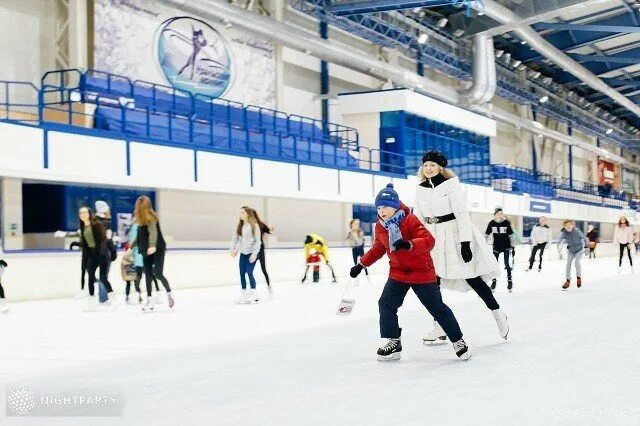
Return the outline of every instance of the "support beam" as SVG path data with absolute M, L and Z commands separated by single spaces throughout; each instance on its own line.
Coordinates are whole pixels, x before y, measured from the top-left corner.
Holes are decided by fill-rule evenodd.
M 531 26 L 538 31 L 543 30 L 547 30 L 577 32 L 581 31 L 588 32 L 617 33 L 629 34 L 630 33 L 640 33 L 640 27 L 636 26 L 607 25 L 591 24 L 553 23 L 540 22 Z
M 632 56 L 627 53 L 623 52 L 620 54 L 605 55 L 595 54 L 590 55 L 569 53 L 568 56 L 578 61 L 583 62 L 600 62 L 610 64 L 614 63 L 619 64 L 635 65 L 640 63 L 640 49 L 634 52 L 639 56 Z
M 407 0 L 403 1 L 385 0 L 371 0 L 363 2 L 352 2 L 342 3 L 329 7 L 329 12 L 338 16 L 346 16 L 351 15 L 386 11 L 419 8 L 427 8 L 452 5 L 456 0 Z
M 329 93 L 329 89 L 330 79 L 328 62 L 325 60 L 321 60 L 320 65 L 320 91 L 321 95 L 326 95 Z M 330 119 L 329 114 L 329 99 L 325 96 L 321 100 L 321 110 L 323 133 L 328 138 L 329 124 Z M 328 24 L 324 21 L 320 21 L 320 37 L 325 40 L 328 40 Z
M 581 65 L 595 75 L 601 75 L 613 71 L 622 69 L 629 66 L 629 63 L 616 63 L 612 61 L 608 63 L 602 62 L 592 61 Z M 581 81 L 572 74 L 563 71 L 557 74 L 555 81 L 560 84 L 567 84 Z M 628 58 L 640 58 L 640 47 L 636 47 L 619 52 L 615 55 L 621 58 L 625 57 Z M 640 62 L 640 59 L 636 59 L 636 64 Z
M 570 145 L 568 148 L 568 160 L 569 180 L 569 184 L 570 188 L 573 188 L 573 146 Z M 568 136 L 572 136 L 572 129 L 570 125 L 567 129 Z
M 543 36 L 547 41 L 551 43 L 559 49 L 566 52 L 598 42 L 618 36 L 618 33 L 606 32 L 576 32 L 565 30 Z M 607 18 L 599 19 L 589 22 L 589 25 L 595 25 L 613 27 L 631 27 L 637 25 L 628 13 L 608 17 Z M 526 46 L 522 46 L 518 51 L 514 52 L 513 57 L 524 62 L 534 61 L 538 61 L 543 59 L 542 55 Z

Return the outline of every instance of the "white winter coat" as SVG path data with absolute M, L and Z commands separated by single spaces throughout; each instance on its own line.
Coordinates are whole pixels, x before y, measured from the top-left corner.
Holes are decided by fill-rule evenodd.
M 435 237 L 435 245 L 431 252 L 437 274 L 440 278 L 441 286 L 452 290 L 463 291 L 468 291 L 471 287 L 466 283 L 466 279 L 480 276 L 486 283 L 500 275 L 500 269 L 490 246 L 482 234 L 472 222 L 466 204 L 466 198 L 457 176 L 443 182 L 434 188 L 429 188 L 418 185 L 415 200 L 414 213 Z M 470 263 L 464 263 L 461 254 L 461 241 L 470 241 L 473 257 Z M 435 224 L 428 224 L 426 218 L 446 215 L 451 213 L 455 214 L 456 220 Z
M 535 225 L 532 230 L 531 235 L 531 241 L 532 245 L 535 245 L 543 243 L 548 243 L 552 241 L 552 232 L 551 228 L 546 227 L 538 225 Z

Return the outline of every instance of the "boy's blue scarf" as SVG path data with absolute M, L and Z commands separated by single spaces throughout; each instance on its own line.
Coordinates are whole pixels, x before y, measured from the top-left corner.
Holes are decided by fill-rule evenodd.
M 399 228 L 399 225 L 406 216 L 405 212 L 401 208 L 390 218 L 386 221 L 380 219 L 381 225 L 388 231 L 389 239 L 389 251 L 395 251 L 394 243 L 399 240 L 403 238 Z

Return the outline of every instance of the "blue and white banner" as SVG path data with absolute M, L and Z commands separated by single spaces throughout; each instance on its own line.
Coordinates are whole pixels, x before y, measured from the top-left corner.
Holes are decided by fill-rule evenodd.
M 221 24 L 208 22 L 197 17 L 187 16 L 178 10 L 151 0 L 95 0 L 94 68 L 138 80 L 168 85 L 184 91 L 266 107 L 274 108 L 276 100 L 275 85 L 275 49 L 273 43 L 258 38 L 252 35 Z
M 550 202 L 543 201 L 531 199 L 529 203 L 529 210 L 532 212 L 550 214 L 552 211 Z

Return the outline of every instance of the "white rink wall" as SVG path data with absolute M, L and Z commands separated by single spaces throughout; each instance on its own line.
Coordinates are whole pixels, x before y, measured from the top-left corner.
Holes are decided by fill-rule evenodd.
M 21 301 L 72 297 L 79 291 L 80 265 L 80 252 L 65 252 L 9 253 L 4 257 L 9 265 L 2 279 L 7 301 Z M 225 249 L 192 250 L 177 249 L 167 252 L 165 264 L 165 273 L 173 289 L 177 290 L 181 289 L 231 285 L 239 286 L 237 258 L 231 258 Z M 302 277 L 304 271 L 303 252 L 301 248 L 268 248 L 266 254 L 268 271 L 272 282 L 276 284 L 276 292 L 278 282 L 297 281 Z M 333 248 L 331 252 L 331 261 L 336 273 L 345 283 L 352 263 L 351 250 L 347 248 Z M 110 281 L 116 293 L 124 293 L 124 283 L 120 274 L 120 252 L 118 260 L 112 263 L 110 274 Z M 599 257 L 610 257 L 611 262 L 615 264 L 618 248 L 611 243 L 603 243 L 598 246 L 597 252 Z M 516 268 L 524 269 L 530 252 L 530 245 L 516 247 Z M 370 269 L 372 274 L 385 274 L 389 271 L 386 256 Z M 554 244 L 545 251 L 545 261 L 558 259 L 558 253 Z M 264 288 L 264 279 L 258 263 L 255 270 L 255 276 L 258 282 L 258 288 Z M 321 267 L 321 281 L 327 283 L 331 276 L 328 268 Z

